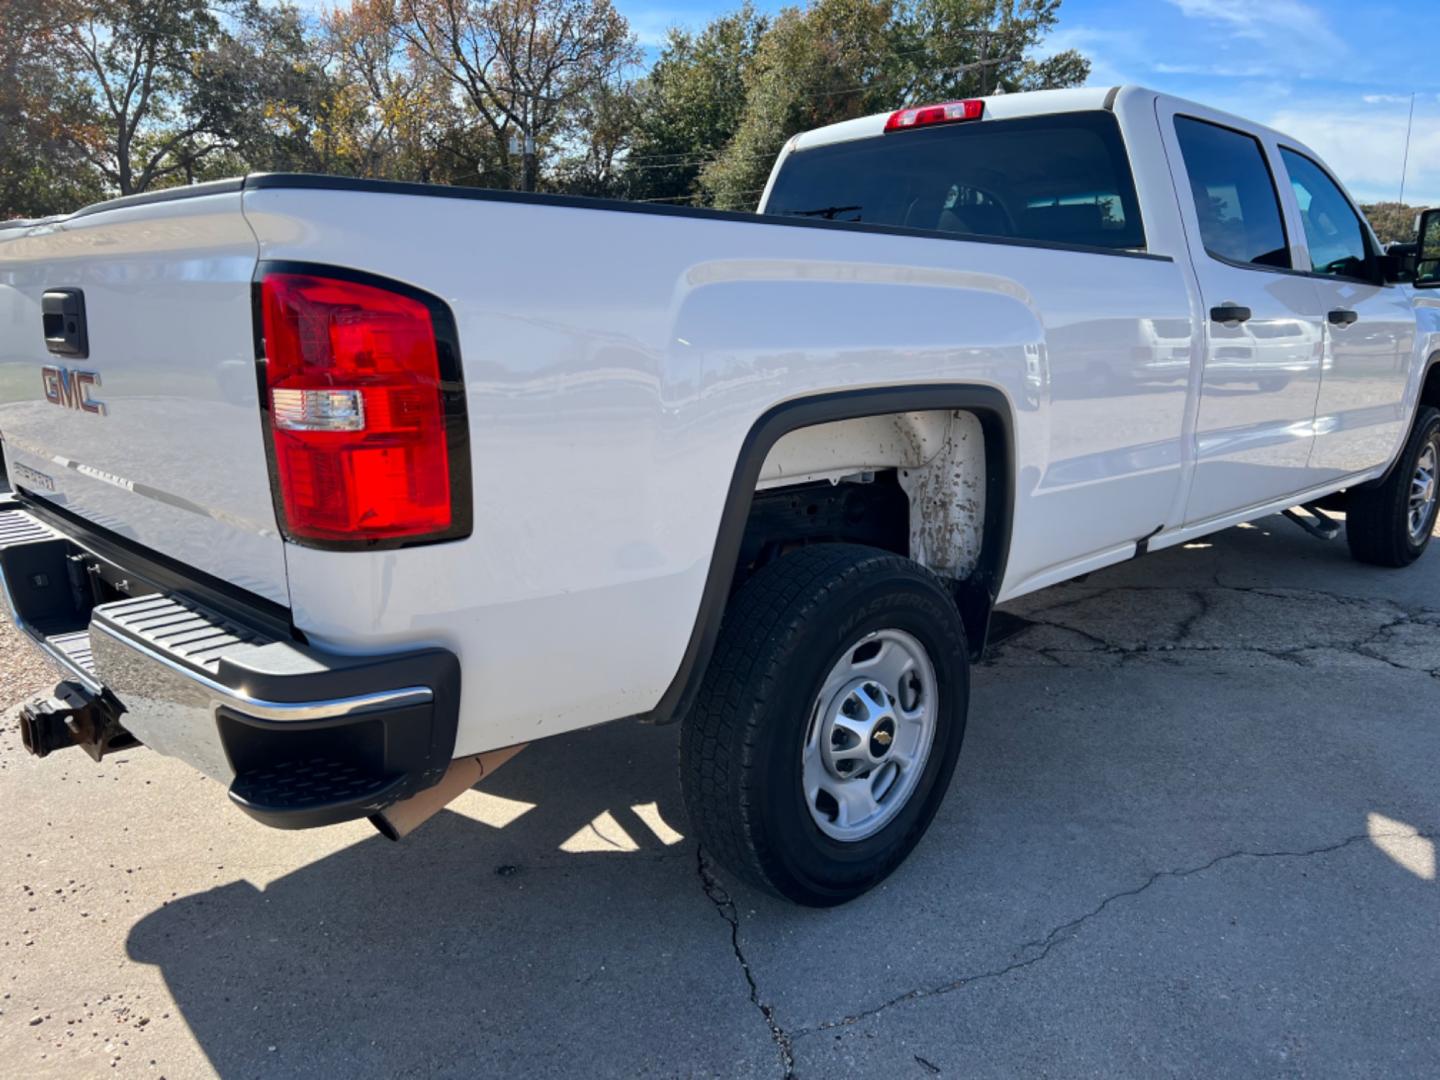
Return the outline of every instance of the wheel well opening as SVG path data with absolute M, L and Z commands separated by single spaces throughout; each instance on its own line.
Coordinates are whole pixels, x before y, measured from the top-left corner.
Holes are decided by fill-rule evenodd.
M 862 544 L 909 556 L 910 501 L 900 484 L 896 468 L 858 473 L 839 481 L 821 480 L 759 490 L 753 496 L 732 584 L 732 592 L 763 566 L 805 544 L 839 542 Z
M 1440 356 L 1433 359 L 1421 391 L 1420 404 L 1440 408 Z
M 779 438 L 768 452 L 753 495 L 732 580 L 732 592 L 766 564 L 805 544 L 828 542 L 862 543 L 914 559 L 948 582 L 963 615 L 973 652 L 978 654 L 983 645 L 1008 543 L 1009 492 L 1003 477 L 1008 444 L 999 418 L 963 409 L 873 415 L 800 427 Z

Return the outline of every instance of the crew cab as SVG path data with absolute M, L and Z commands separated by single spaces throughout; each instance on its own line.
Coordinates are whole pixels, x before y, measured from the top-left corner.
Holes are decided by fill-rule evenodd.
M 1141 87 L 1027 93 L 909 108 L 800 134 L 785 145 L 755 214 L 306 175 L 261 175 L 119 199 L 0 232 L 0 435 L 13 497 L 0 511 L 0 566 L 13 619 L 61 669 L 56 693 L 21 710 L 25 743 L 39 755 L 77 744 L 96 756 L 137 741 L 207 772 L 256 820 L 290 829 L 366 817 L 398 836 L 523 743 L 624 717 L 681 722 L 683 788 L 693 830 L 708 851 L 746 879 L 806 905 L 839 904 L 884 879 L 921 838 L 947 789 L 966 727 L 970 662 L 982 655 L 994 604 L 1283 509 L 1328 537 L 1343 509 L 1349 548 L 1363 562 L 1400 568 L 1424 552 L 1435 526 L 1440 433 L 1440 215 L 1426 215 L 1413 257 L 1388 255 L 1319 156 L 1282 133 Z

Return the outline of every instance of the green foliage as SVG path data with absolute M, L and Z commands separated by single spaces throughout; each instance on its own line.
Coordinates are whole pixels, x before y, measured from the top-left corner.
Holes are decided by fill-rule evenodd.
M 734 136 L 744 114 L 746 99 L 745 76 L 769 22 L 748 3 L 737 11 L 717 18 L 697 34 L 672 28 L 666 45 L 647 77 L 638 84 L 634 136 L 624 173 L 624 192 L 630 198 L 669 202 L 701 201 L 697 184 L 702 168 L 714 160 Z
M 563 193 L 596 197 L 623 197 L 625 193 L 624 162 L 633 143 L 639 109 L 639 102 L 633 86 L 602 84 L 574 104 L 569 118 L 571 129 L 579 134 L 571 140 L 570 152 L 562 155 L 556 167 L 552 183 L 556 190 Z
M 201 160 L 224 144 L 228 128 L 241 121 L 240 104 L 225 83 L 221 51 L 226 36 L 218 18 L 202 0 L 76 0 L 65 7 L 71 23 L 60 35 L 55 55 L 88 82 L 96 123 L 86 139 L 91 162 L 121 195 L 145 191 L 162 181 L 188 178 Z
M 96 123 L 87 93 L 49 58 L 64 27 L 63 17 L 32 0 L 0 0 L 0 220 L 13 217 L 39 217 L 66 212 L 105 196 L 105 181 L 89 160 L 82 135 Z
M 696 31 L 673 29 L 653 68 L 638 80 L 635 39 L 611 0 L 343 0 L 318 12 L 276 0 L 0 0 L 0 218 L 64 212 L 100 198 L 253 171 L 305 171 L 486 186 L 513 187 L 734 208 L 753 207 L 779 148 L 799 130 L 921 101 L 1073 84 L 1084 79 L 1089 63 L 1073 52 L 1035 60 L 1035 45 L 1055 24 L 1060 0 L 814 0 L 767 18 L 747 1 Z
M 1361 210 L 1365 214 L 1381 243 L 1409 243 L 1416 240 L 1416 219 L 1424 207 L 1410 205 L 1392 201 L 1384 201 L 1361 206 Z
M 1059 0 L 816 0 L 806 8 L 785 8 L 761 41 L 745 77 L 746 96 L 743 119 L 719 159 L 705 168 L 699 182 L 716 206 L 747 210 L 755 205 L 776 154 L 788 138 L 806 129 L 920 102 L 1074 85 L 1088 76 L 1088 61 L 1071 51 L 1039 61 L 1027 55 L 1056 22 Z

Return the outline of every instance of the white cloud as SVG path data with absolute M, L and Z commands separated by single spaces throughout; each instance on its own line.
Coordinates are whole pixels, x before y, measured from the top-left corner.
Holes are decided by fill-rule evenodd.
M 1306 59 L 1313 62 L 1315 51 L 1331 55 L 1346 51 L 1344 43 L 1330 28 L 1321 14 L 1302 0 L 1168 0 L 1187 17 L 1221 24 L 1238 37 L 1272 44 L 1279 58 L 1297 51 L 1311 54 Z
M 1153 64 L 1153 71 L 1163 74 L 1205 77 L 1236 78 L 1262 78 L 1274 74 L 1274 68 L 1261 65 L 1231 66 L 1187 63 L 1157 62 Z
M 1063 26 L 1051 33 L 1035 51 L 1035 55 L 1042 59 L 1070 49 L 1078 50 L 1092 62 L 1088 85 L 1111 86 L 1145 81 L 1135 72 L 1143 71 L 1147 65 L 1148 49 L 1140 34 L 1118 30 L 1100 29 L 1077 25 Z
M 1362 100 L 1367 104 L 1400 104 L 1407 103 L 1412 99 L 1407 95 L 1380 93 L 1362 95 Z
M 1396 198 L 1399 192 L 1402 166 L 1405 157 L 1406 113 L 1378 114 L 1370 109 L 1312 103 L 1301 109 L 1284 109 L 1258 119 L 1308 144 L 1332 167 L 1355 196 L 1363 201 Z M 1406 179 L 1406 202 L 1440 205 L 1440 115 L 1417 113 L 1411 134 Z

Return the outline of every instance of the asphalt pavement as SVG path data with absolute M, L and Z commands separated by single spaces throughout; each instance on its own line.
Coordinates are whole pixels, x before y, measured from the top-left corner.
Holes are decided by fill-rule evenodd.
M 400 845 L 359 824 L 296 834 L 268 830 L 233 810 L 219 785 L 142 749 L 95 764 L 77 750 L 30 760 L 7 719 L 0 746 L 0 1074 L 17 1077 L 787 1076 L 1434 1076 L 1440 1069 L 1440 910 L 1434 838 L 1440 826 L 1440 550 L 1403 573 L 1365 568 L 1276 518 L 1030 596 L 1010 608 L 992 658 L 977 670 L 969 729 L 952 790 L 926 840 L 884 887 L 837 911 L 801 910 L 738 885 L 691 841 L 675 778 L 676 730 L 621 723 L 535 745 Z M 49 684 L 8 627 L 0 639 L 0 688 L 13 699 Z

